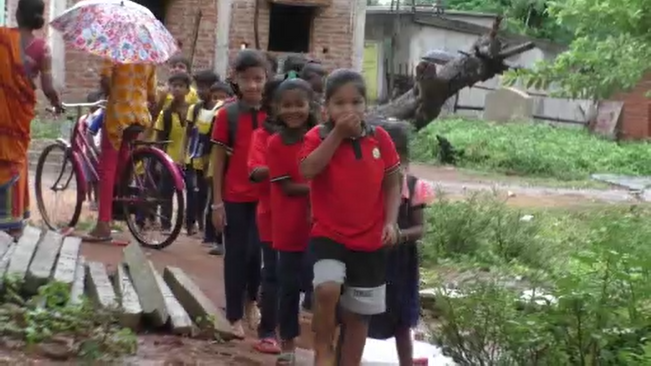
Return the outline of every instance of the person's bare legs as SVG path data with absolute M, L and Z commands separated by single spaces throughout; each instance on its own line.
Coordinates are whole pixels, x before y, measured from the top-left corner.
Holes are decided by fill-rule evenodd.
M 333 366 L 336 359 L 333 344 L 336 328 L 336 311 L 341 291 L 341 284 L 334 282 L 326 282 L 315 287 L 314 292 L 314 311 L 312 319 L 312 328 L 315 334 L 314 339 L 314 349 L 315 355 L 314 362 L 315 366 Z
M 368 317 L 366 316 L 353 313 L 345 309 L 341 308 L 342 321 L 344 324 L 344 332 L 343 336 L 345 341 L 341 345 L 341 358 L 339 361 L 339 366 L 356 366 L 360 365 L 365 344 L 368 332 Z
M 396 347 L 398 355 L 399 361 L 400 366 L 413 366 L 413 341 L 411 335 L 411 329 L 407 327 L 403 327 L 396 330 L 395 338 L 396 340 Z

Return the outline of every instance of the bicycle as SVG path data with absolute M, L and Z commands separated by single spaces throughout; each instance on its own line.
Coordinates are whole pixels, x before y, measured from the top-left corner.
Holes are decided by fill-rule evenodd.
M 156 249 L 162 249 L 170 245 L 179 236 L 184 220 L 184 194 L 185 185 L 182 173 L 167 154 L 161 149 L 168 141 L 151 142 L 138 140 L 138 136 L 146 130 L 143 126 L 133 125 L 123 131 L 123 144 L 128 144 L 128 159 L 118 162 L 113 204 L 113 220 L 126 222 L 129 230 L 136 240 L 145 247 Z M 86 199 L 89 186 L 99 182 L 99 153 L 87 138 L 87 127 L 82 118 L 82 109 L 104 108 L 106 101 L 92 103 L 62 104 L 66 110 L 77 109 L 69 141 L 64 138 L 59 138 L 43 150 L 37 163 L 35 181 L 35 192 L 38 208 L 45 223 L 50 230 L 60 231 L 73 228 L 78 224 L 83 203 Z M 76 185 L 76 199 L 73 214 L 59 226 L 47 213 L 44 200 L 44 185 L 56 195 L 69 187 L 73 180 Z M 147 220 L 156 221 L 158 208 L 168 207 L 169 218 L 160 220 L 169 220 L 171 225 L 169 235 L 161 242 L 154 240 L 150 241 L 141 234 L 140 230 L 145 229 Z M 61 168 L 53 184 L 48 185 L 44 182 L 47 157 L 58 154 Z M 161 194 L 158 183 L 167 178 L 168 194 Z M 172 220 L 172 207 L 176 196 L 177 219 Z M 67 166 L 71 167 L 69 176 L 65 174 Z M 150 193 L 155 193 L 155 197 L 149 197 Z M 55 209 L 60 207 L 55 202 Z M 74 117 L 67 116 L 69 121 Z

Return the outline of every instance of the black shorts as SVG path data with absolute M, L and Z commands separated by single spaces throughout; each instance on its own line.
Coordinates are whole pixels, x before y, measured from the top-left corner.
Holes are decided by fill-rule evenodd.
M 387 256 L 387 251 L 385 247 L 369 252 L 351 250 L 329 238 L 321 237 L 311 238 L 310 248 L 314 256 L 314 286 L 317 287 L 321 284 L 328 282 L 335 282 L 343 285 L 343 293 L 341 299 L 341 306 L 351 311 L 359 314 L 370 315 L 378 314 L 385 311 L 385 297 L 386 291 L 385 287 Z

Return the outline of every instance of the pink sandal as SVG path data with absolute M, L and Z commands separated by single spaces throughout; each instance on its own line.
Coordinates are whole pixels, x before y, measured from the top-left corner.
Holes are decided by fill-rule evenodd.
M 255 350 L 263 354 L 277 355 L 281 353 L 281 349 L 278 343 L 275 339 L 271 338 L 265 338 L 259 340 L 254 346 Z

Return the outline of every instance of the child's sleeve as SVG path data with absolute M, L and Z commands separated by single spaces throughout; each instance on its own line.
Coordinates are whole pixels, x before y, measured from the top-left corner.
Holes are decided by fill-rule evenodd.
M 185 117 L 186 121 L 186 123 L 193 123 L 194 109 L 196 108 L 196 104 L 192 104 L 188 109 L 187 113 Z
M 163 114 L 164 114 L 164 111 L 161 111 L 158 116 L 154 125 L 154 130 L 157 131 L 163 131 L 165 130 Z
M 254 131 L 249 151 L 247 163 L 250 178 L 257 169 L 263 168 L 267 166 L 266 157 L 266 151 L 267 135 L 263 129 L 258 129 Z
M 424 207 L 432 204 L 435 199 L 435 188 L 433 183 L 429 181 L 418 179 L 415 185 L 413 194 L 411 198 L 411 203 L 413 207 Z
M 288 156 L 284 156 L 280 148 L 282 141 L 278 138 L 274 137 L 270 139 L 267 149 L 267 159 L 269 170 L 269 174 L 270 182 L 277 182 L 282 180 L 291 178 L 290 171 L 288 164 Z
M 393 142 L 388 133 L 382 127 L 377 127 L 375 132 L 381 157 L 383 159 L 385 167 L 385 175 L 393 174 L 399 170 L 400 166 L 400 159 Z
M 304 138 L 303 144 L 299 154 L 299 161 L 301 161 L 308 157 L 321 143 L 321 138 L 319 134 L 319 126 L 317 126 L 308 131 Z
M 214 144 L 219 145 L 226 149 L 230 151 L 231 149 L 228 145 L 228 125 L 226 109 L 225 107 L 219 109 L 214 120 L 214 126 L 211 137 L 211 142 Z

